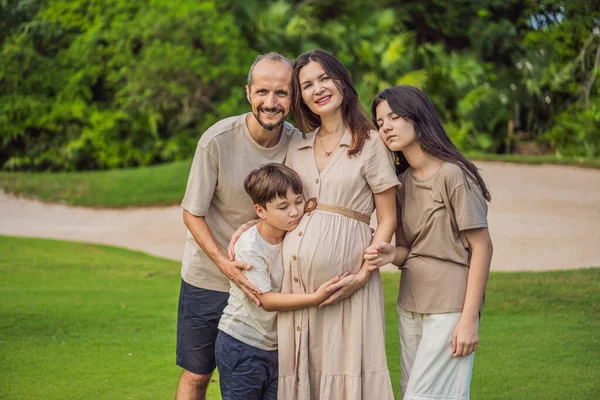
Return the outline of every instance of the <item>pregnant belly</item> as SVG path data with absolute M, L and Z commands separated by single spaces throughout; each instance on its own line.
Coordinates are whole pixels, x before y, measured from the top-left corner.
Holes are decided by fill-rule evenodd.
M 346 272 L 355 273 L 361 268 L 364 251 L 371 241 L 371 232 L 368 226 L 361 222 L 342 216 L 323 213 L 314 213 L 311 220 L 301 225 L 294 231 L 287 234 L 285 239 L 283 249 L 284 261 L 291 266 L 291 273 L 299 278 L 308 292 L 314 291 L 323 283 Z M 297 234 L 302 231 L 302 235 Z

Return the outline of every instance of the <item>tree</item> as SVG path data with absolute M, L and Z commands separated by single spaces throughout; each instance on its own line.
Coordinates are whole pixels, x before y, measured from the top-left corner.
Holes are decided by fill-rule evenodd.
M 58 0 L 39 11 L 33 20 L 14 30 L 2 46 L 0 104 L 0 135 L 3 141 L 0 162 L 8 169 L 93 169 L 143 165 L 189 157 L 201 132 L 223 115 L 240 111 L 245 103 L 243 85 L 247 67 L 253 58 L 231 16 L 222 13 L 214 1 L 183 1 L 176 3 L 164 0 L 143 1 L 101 0 L 84 1 Z

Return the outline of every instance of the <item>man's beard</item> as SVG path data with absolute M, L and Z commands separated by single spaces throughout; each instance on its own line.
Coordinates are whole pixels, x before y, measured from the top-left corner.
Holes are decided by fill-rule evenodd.
M 252 112 L 258 122 L 265 130 L 269 130 L 269 131 L 277 129 L 281 127 L 285 121 L 287 117 L 282 109 L 275 109 L 259 108 L 257 113 Z M 280 111 L 282 114 L 282 118 L 276 122 L 268 124 L 262 121 L 260 117 L 260 111 L 267 112 Z

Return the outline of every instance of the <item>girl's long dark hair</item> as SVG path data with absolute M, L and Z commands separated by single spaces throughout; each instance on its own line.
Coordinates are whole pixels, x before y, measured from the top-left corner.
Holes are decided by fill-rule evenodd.
M 304 133 L 315 129 L 321 125 L 321 120 L 319 116 L 311 111 L 309 107 L 303 102 L 299 79 L 300 70 L 312 61 L 318 62 L 333 81 L 343 96 L 342 106 L 342 116 L 344 123 L 353 136 L 347 155 L 351 156 L 360 153 L 366 140 L 370 137 L 370 131 L 373 127 L 367 113 L 360 103 L 357 92 L 354 86 L 349 73 L 340 61 L 331 54 L 319 49 L 315 49 L 302 54 L 295 60 L 292 79 L 292 111 L 299 129 Z
M 376 108 L 383 101 L 387 101 L 392 111 L 399 116 L 408 119 L 414 125 L 416 137 L 424 153 L 437 159 L 457 165 L 474 182 L 478 185 L 485 199 L 491 202 L 491 196 L 476 166 L 462 155 L 450 139 L 442 125 L 436 113 L 433 105 L 426 95 L 420 90 L 411 86 L 401 85 L 386 89 L 376 96 L 371 107 L 373 122 L 377 126 Z M 410 166 L 402 153 L 398 151 L 396 155 L 399 159 L 399 164 L 396 168 L 398 173 L 403 172 Z

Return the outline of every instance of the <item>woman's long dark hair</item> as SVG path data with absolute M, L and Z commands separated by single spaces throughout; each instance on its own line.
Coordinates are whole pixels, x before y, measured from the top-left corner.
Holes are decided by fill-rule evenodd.
M 415 135 L 424 153 L 437 159 L 457 165 L 474 182 L 478 185 L 485 199 L 491 202 L 491 196 L 476 166 L 462 155 L 450 139 L 442 125 L 436 113 L 433 105 L 426 95 L 420 90 L 411 86 L 401 85 L 386 89 L 376 96 L 371 107 L 373 122 L 377 126 L 376 108 L 383 101 L 387 101 L 392 111 L 399 116 L 407 119 L 414 125 Z M 398 173 L 403 172 L 410 166 L 402 153 L 399 150 L 396 154 L 400 161 L 396 168 Z
M 300 70 L 312 61 L 318 62 L 333 81 L 343 96 L 342 106 L 342 116 L 344 123 L 353 136 L 347 155 L 351 156 L 360 153 L 366 140 L 370 137 L 370 131 L 373 127 L 367 113 L 360 103 L 357 92 L 354 86 L 349 73 L 340 61 L 332 55 L 320 49 L 316 49 L 302 54 L 295 60 L 292 79 L 292 111 L 299 129 L 304 133 L 315 129 L 321 125 L 321 120 L 319 116 L 311 111 L 309 107 L 303 102 L 299 78 Z

